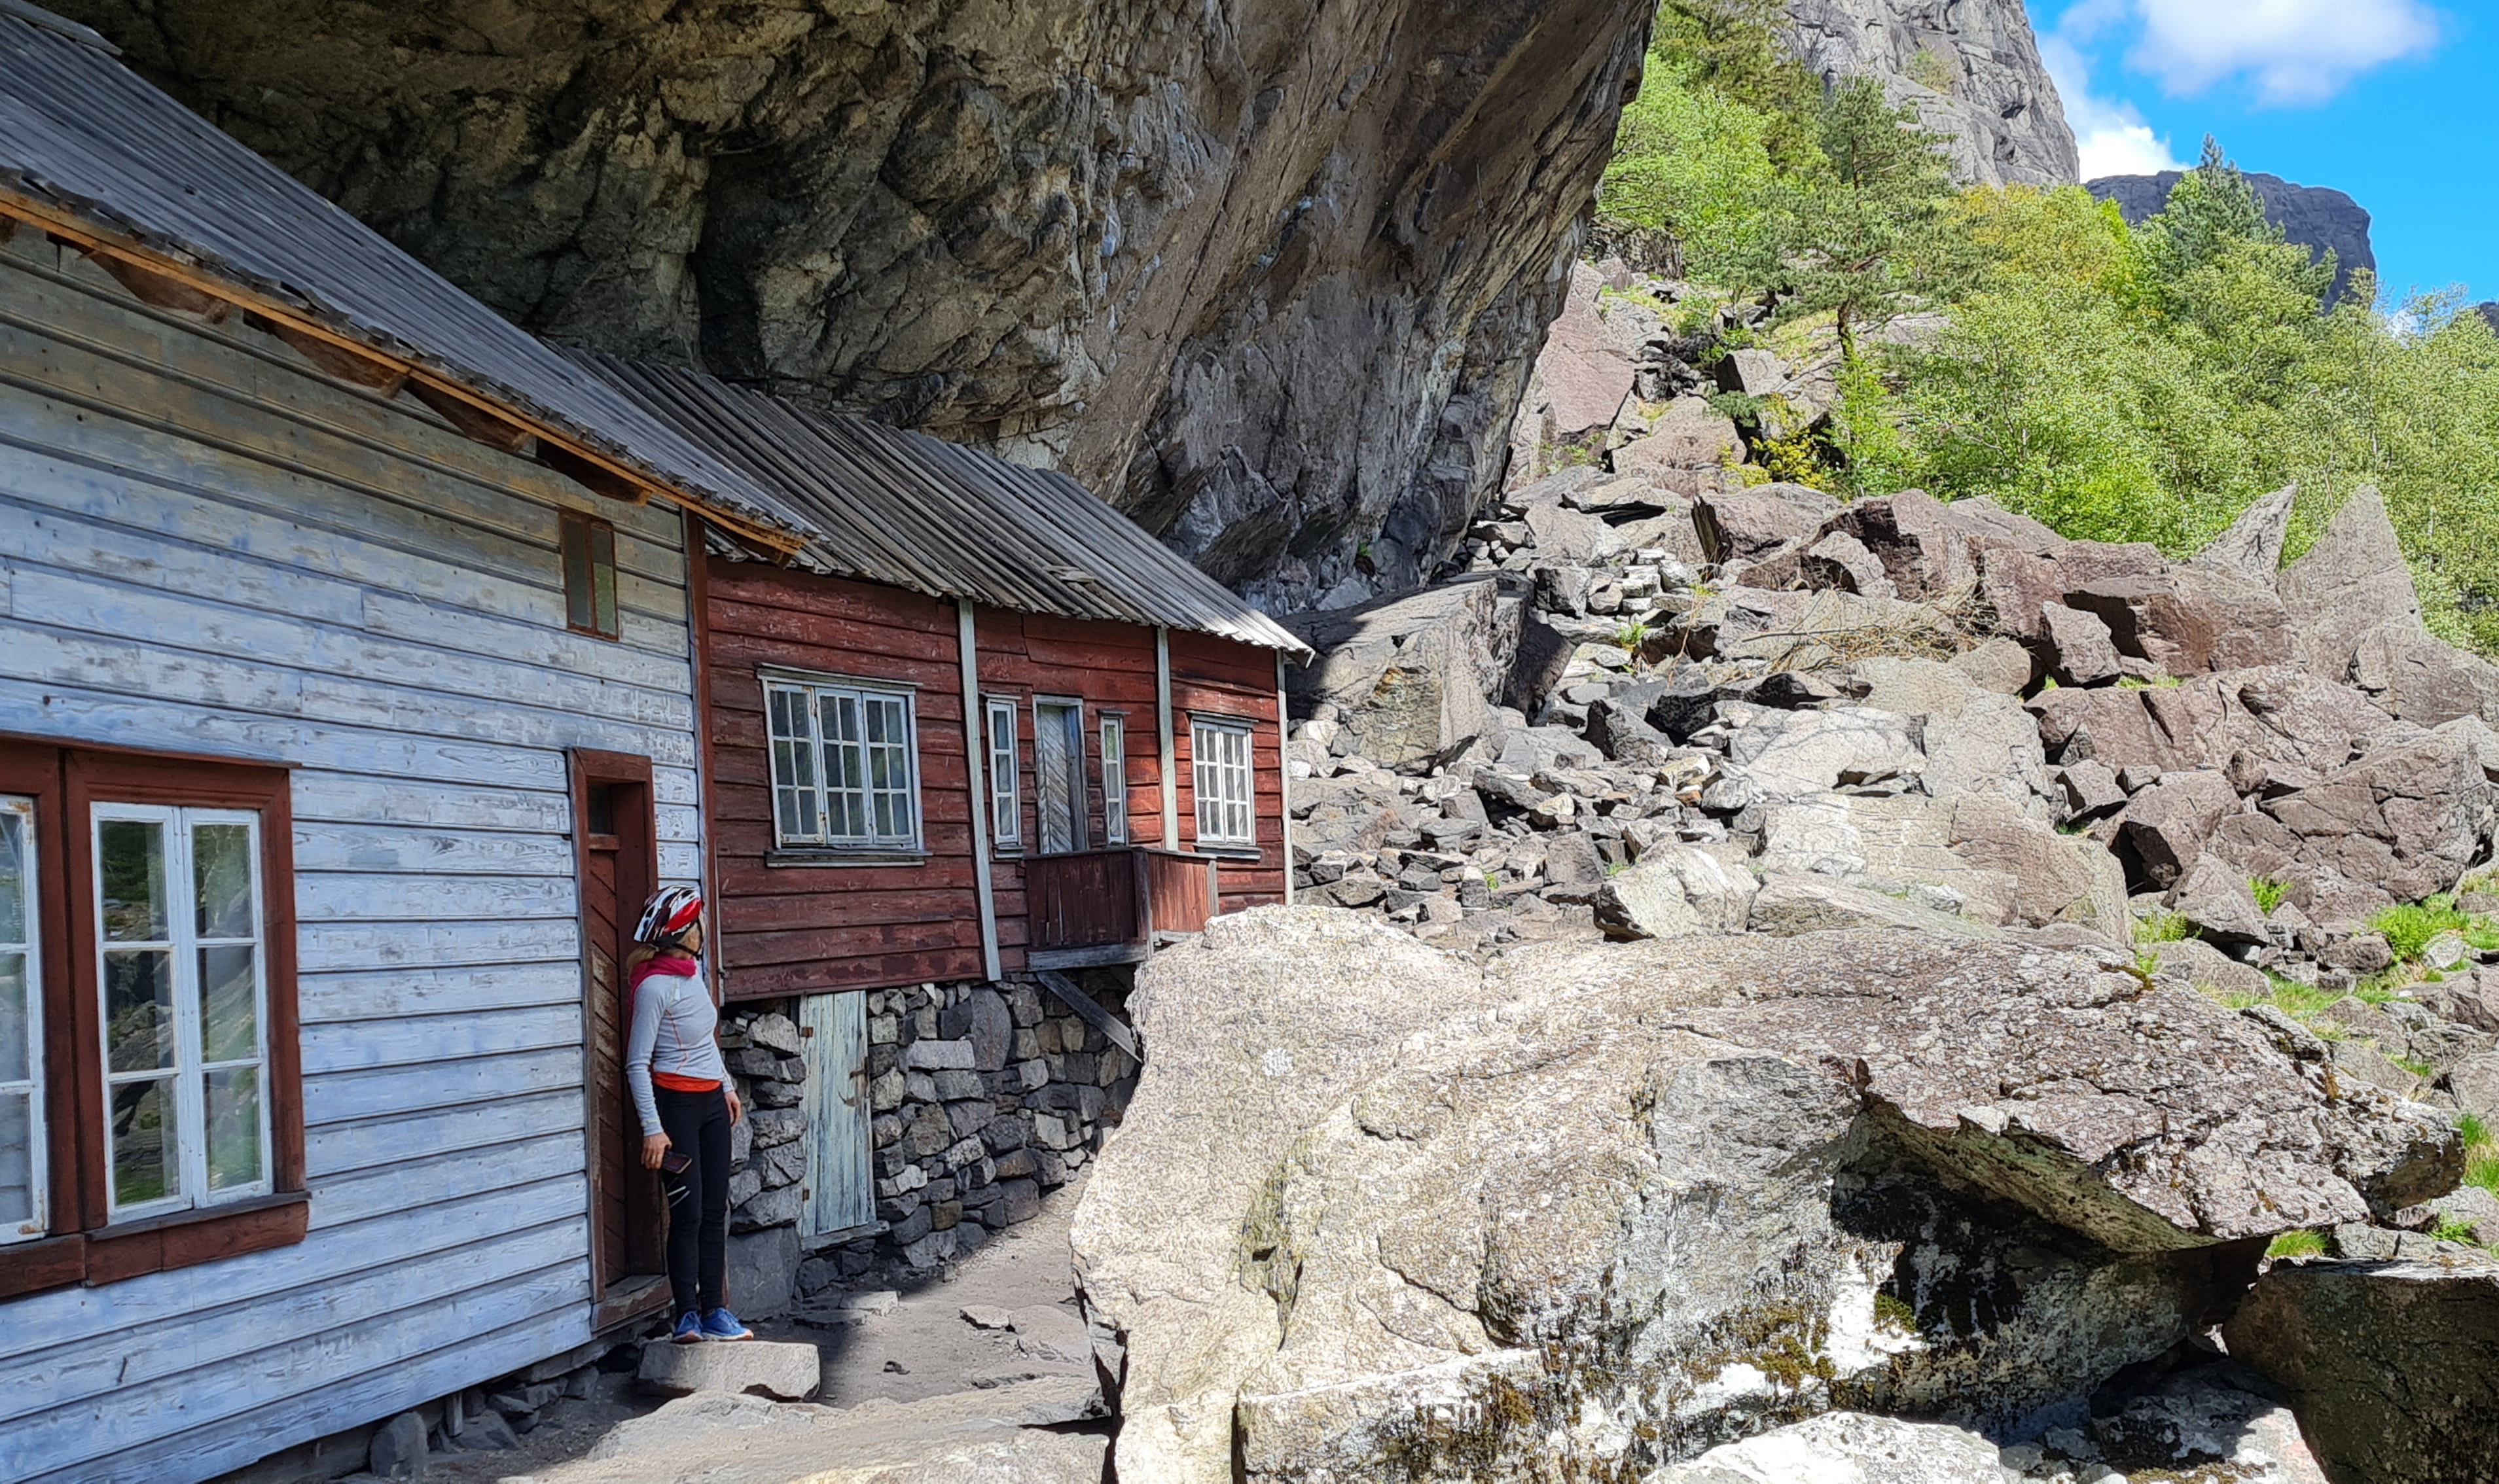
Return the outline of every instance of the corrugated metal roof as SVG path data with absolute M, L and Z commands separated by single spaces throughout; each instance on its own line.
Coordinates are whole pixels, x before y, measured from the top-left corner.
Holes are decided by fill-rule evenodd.
M 818 528 L 821 535 L 798 553 L 799 563 L 827 572 L 1015 610 L 1201 631 L 1301 656 L 1311 654 L 1302 640 L 1182 558 L 1070 477 L 851 415 L 821 411 L 695 371 L 599 355 L 582 360 L 684 436 L 754 477 Z
M 15 0 L 0 8 L 0 187 L 283 306 L 299 309 L 334 332 L 421 368 L 640 473 L 673 496 L 770 532 L 805 534 L 806 525 L 742 473 L 724 466 L 545 344 L 514 326 L 346 213 L 123 67 L 90 32 Z

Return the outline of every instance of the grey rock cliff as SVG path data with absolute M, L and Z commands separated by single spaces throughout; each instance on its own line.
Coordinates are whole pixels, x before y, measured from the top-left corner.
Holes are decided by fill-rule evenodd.
M 913 0 L 758 6 L 720 0 L 471 0 L 451 6 L 320 5 L 304 0 L 62 0 L 61 9 L 118 42 L 137 68 L 523 326 L 573 346 L 702 361 L 710 370 L 1064 468 L 1223 580 L 1288 609 L 1367 565 L 1384 591 L 1415 584 L 1440 561 L 1501 473 L 1511 412 L 1551 317 L 1653 16 L 1650 0 L 1501 0 L 1328 5 L 1305 0 Z
M 1799 55 L 1827 81 L 1856 77 L 1878 77 L 1894 101 L 1914 104 L 1928 128 L 1951 136 L 1956 176 L 1970 183 L 2058 185 L 2079 181 L 2079 154 L 2021 0 L 1791 0 L 1792 43 Z
M 2338 274 L 2331 292 L 2338 300 L 2347 290 L 2354 271 L 2375 271 L 2376 263 L 2370 240 L 2371 215 L 2343 190 L 2299 184 L 2269 174 L 2247 173 L 2246 178 L 2256 190 L 2269 220 L 2283 229 L 2288 241 L 2310 247 L 2313 261 L 2330 250 L 2337 256 Z M 2128 224 L 2137 225 L 2161 210 L 2182 173 L 2173 171 L 2151 176 L 2106 177 L 2086 182 L 2094 199 L 2116 202 Z

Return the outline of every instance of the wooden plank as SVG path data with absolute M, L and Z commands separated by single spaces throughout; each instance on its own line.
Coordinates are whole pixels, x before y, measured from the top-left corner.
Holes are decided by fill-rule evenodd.
M 307 1170 L 317 1190 L 320 1181 L 343 1174 L 393 1167 L 419 1151 L 428 1154 L 499 1146 L 541 1134 L 570 1132 L 577 1149 L 584 1119 L 583 1100 L 577 1086 L 557 1093 L 497 1098 L 485 1102 L 437 1108 L 416 1113 L 307 1128 Z
M 445 1207 L 473 1198 L 493 1199 L 540 1181 L 566 1179 L 584 1191 L 580 1134 L 578 1128 L 553 1131 L 483 1148 L 455 1150 L 402 1160 L 387 1167 L 324 1180 L 312 1208 L 315 1234 L 396 1215 L 439 1226 L 446 1220 L 458 1223 L 461 1213 Z M 354 1241 L 371 1243 L 372 1234 L 359 1233 Z
M 569 917 L 480 923 L 448 921 L 377 923 L 355 920 L 299 923 L 299 971 L 308 974 L 371 969 L 378 971 L 560 961 L 577 963 L 580 948 L 577 925 Z
M 570 867 L 570 849 L 560 834 L 481 829 L 455 829 L 397 823 L 369 824 L 321 822 L 303 824 L 299 830 L 295 856 L 299 872 L 364 872 L 439 875 L 566 875 Z
M 299 1033 L 303 1071 L 307 1078 L 375 1068 L 438 1063 L 444 1060 L 577 1046 L 581 1038 L 580 1015 L 577 1005 L 555 1005 L 427 1016 L 405 1016 L 353 1022 L 304 1025 Z
M 296 896 L 299 919 L 306 923 L 344 920 L 428 922 L 443 919 L 471 923 L 504 919 L 568 918 L 576 911 L 573 884 L 568 879 L 549 877 L 471 877 L 307 872 L 298 876 Z
M 307 1127 L 357 1118 L 406 1114 L 493 1098 L 507 1098 L 533 1092 L 579 1089 L 582 1076 L 581 1050 L 577 1041 L 568 1045 L 511 1053 L 304 1078 L 303 1104 Z
M 301 767 L 293 777 L 292 814 L 299 825 L 315 823 L 508 831 L 562 835 L 571 827 L 568 796 L 559 790 L 524 790 L 452 781 L 415 785 L 410 779 Z

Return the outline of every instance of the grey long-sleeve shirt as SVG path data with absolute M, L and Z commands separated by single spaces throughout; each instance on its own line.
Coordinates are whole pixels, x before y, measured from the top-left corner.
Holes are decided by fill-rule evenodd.
M 686 977 L 661 972 L 647 974 L 635 988 L 624 1066 L 629 1085 L 645 1136 L 663 1133 L 651 1081 L 653 1071 L 726 1083 L 729 1078 L 716 1042 L 717 1014 L 699 970 Z

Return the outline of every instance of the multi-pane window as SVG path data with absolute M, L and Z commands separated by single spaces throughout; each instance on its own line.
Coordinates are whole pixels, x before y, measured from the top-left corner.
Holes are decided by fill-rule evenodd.
M 560 539 L 568 629 L 614 640 L 621 632 L 613 527 L 607 522 L 568 510 L 560 516 Z
M 1255 845 L 1250 728 L 1245 724 L 1218 720 L 1192 720 L 1191 748 L 1196 814 L 1196 837 L 1200 843 L 1238 846 Z
M 1101 719 L 1101 768 L 1103 784 L 1104 840 L 1107 845 L 1124 845 L 1128 842 L 1127 790 L 1124 761 L 1124 720 L 1116 716 L 1106 716 Z
M 1017 727 L 1018 704 L 1010 698 L 993 698 L 986 701 L 987 736 L 992 840 L 997 849 L 1016 849 L 1021 847 L 1021 814 Z
M 918 790 L 912 694 L 843 682 L 772 679 L 765 686 L 777 841 L 782 848 L 917 850 L 919 846 Z
M 256 816 L 246 812 L 115 803 L 96 805 L 93 818 L 108 1192 L 114 1219 L 158 1213 L 265 1193 L 270 1189 L 270 1131 L 264 1086 L 265 967 Z
M 33 799 L 0 795 L 0 1243 L 41 1236 L 48 1230 L 47 1161 L 45 1154 L 41 961 Z

